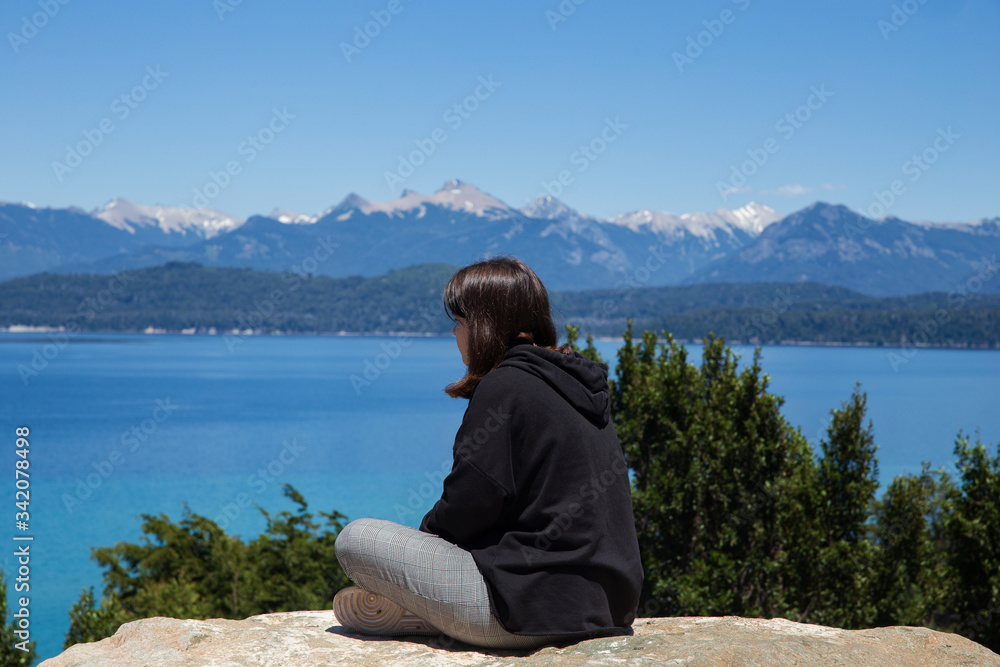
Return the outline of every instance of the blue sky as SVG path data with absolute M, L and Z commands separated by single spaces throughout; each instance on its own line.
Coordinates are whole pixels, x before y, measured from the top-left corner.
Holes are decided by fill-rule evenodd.
M 79 0 L 8 0 L 0 8 L 4 42 L 0 47 L 0 200 L 92 209 L 118 196 L 149 205 L 207 204 L 240 217 L 281 208 L 315 214 L 354 192 L 376 201 L 393 199 L 405 188 L 429 194 L 451 178 L 464 180 L 517 207 L 548 190 L 581 212 L 604 217 L 643 208 L 679 213 L 739 206 L 756 199 L 786 214 L 821 199 L 865 212 L 881 196 L 887 213 L 911 220 L 963 221 L 1000 215 L 997 109 L 1000 105 L 1000 0 L 847 0 L 835 3 L 745 0 L 682 3 L 551 0 L 547 2 L 264 2 L 253 0 L 180 0 L 133 3 L 86 3 Z

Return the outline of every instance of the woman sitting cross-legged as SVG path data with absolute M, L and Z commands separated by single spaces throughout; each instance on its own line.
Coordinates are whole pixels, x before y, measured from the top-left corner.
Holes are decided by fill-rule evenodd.
M 609 413 L 608 365 L 594 362 L 558 344 L 546 290 L 536 274 L 520 260 L 497 257 L 461 268 L 447 283 L 443 298 L 467 373 L 445 389 L 449 395 L 469 401 L 453 447 L 454 465 L 444 481 L 442 496 L 424 517 L 418 530 L 385 520 L 359 519 L 348 524 L 337 537 L 336 554 L 346 574 L 358 585 L 338 592 L 333 605 L 341 625 L 357 633 L 385 636 L 441 633 L 472 645 L 493 648 L 524 649 L 606 635 L 629 634 L 636 612 L 643 575 L 632 512 L 628 470 Z

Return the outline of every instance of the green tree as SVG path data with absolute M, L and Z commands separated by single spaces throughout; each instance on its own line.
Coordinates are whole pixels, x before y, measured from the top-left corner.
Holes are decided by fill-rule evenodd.
M 122 624 L 132 619 L 122 609 L 116 598 L 105 599 L 102 606 L 97 605 L 92 587 L 83 590 L 80 598 L 71 608 L 69 612 L 70 620 L 70 628 L 64 640 L 64 649 L 78 643 L 93 642 L 113 635 Z
M 821 544 L 817 560 L 818 567 L 815 605 L 811 617 L 822 624 L 848 628 L 869 627 L 875 616 L 875 606 L 869 592 L 874 577 L 873 566 L 878 555 L 876 545 L 870 538 L 872 512 L 878 485 L 878 466 L 871 422 L 865 425 L 866 396 L 856 384 L 852 396 L 839 410 L 833 410 L 826 438 L 821 444 L 822 456 L 818 464 L 817 481 L 820 495 L 818 516 L 821 528 Z
M 27 667 L 33 663 L 36 658 L 36 646 L 33 640 L 25 641 L 15 633 L 19 630 L 16 619 L 12 618 L 8 624 L 7 617 L 7 587 L 4 573 L 0 570 L 0 643 L 0 667 Z M 17 648 L 19 644 L 28 650 Z
M 568 324 L 565 326 L 567 333 L 567 342 L 573 350 L 580 353 L 587 358 L 600 363 L 604 362 L 599 352 L 594 345 L 594 338 L 592 334 L 588 333 L 586 340 L 586 347 L 582 349 L 575 343 L 579 337 L 580 327 Z
M 141 618 L 164 616 L 176 618 L 242 618 L 256 614 L 328 607 L 336 591 L 349 584 L 334 554 L 334 543 L 346 517 L 336 512 L 322 514 L 324 525 L 314 521 L 303 497 L 287 483 L 283 494 L 299 507 L 295 513 L 284 511 L 274 517 L 259 507 L 268 522 L 266 532 L 247 544 L 235 536 L 227 535 L 215 522 L 186 510 L 177 524 L 164 515 L 142 515 L 143 543 L 121 542 L 114 546 L 95 549 L 92 556 L 105 569 L 103 598 L 98 606 L 92 590 L 85 590 L 70 611 L 70 627 L 65 646 L 84 641 L 93 641 L 113 634 L 121 624 Z
M 660 344 L 653 332 L 645 331 L 639 344 L 634 343 L 629 321 L 611 389 L 612 408 L 616 429 L 633 473 L 633 506 L 645 572 L 645 607 L 669 615 L 774 615 L 795 608 L 797 566 L 791 561 L 802 552 L 793 541 L 801 538 L 801 523 L 807 519 L 812 460 L 808 443 L 780 414 L 782 399 L 768 392 L 768 377 L 761 373 L 758 348 L 750 365 L 738 370 L 738 359 L 721 339 L 711 336 L 704 342 L 701 369 L 687 362 L 687 351 L 666 332 Z
M 850 399 L 835 409 L 817 455 L 780 414 L 782 399 L 768 392 L 768 376 L 760 371 L 760 349 L 743 369 L 722 340 L 710 335 L 704 342 L 700 368 L 687 361 L 687 351 L 664 331 L 662 342 L 648 330 L 635 342 L 629 320 L 611 388 L 612 416 L 632 473 L 635 520 L 645 572 L 642 614 L 775 616 L 848 628 L 903 624 L 926 625 L 959 633 L 995 649 L 1000 647 L 1000 454 L 959 434 L 955 447 L 959 483 L 925 463 L 920 474 L 897 476 L 879 499 L 877 452 L 865 394 L 857 384 Z M 578 352 L 600 361 L 589 335 L 586 349 L 578 348 L 579 328 L 570 326 L 566 337 Z
M 932 472 L 929 463 L 924 463 L 920 475 L 902 475 L 895 478 L 875 505 L 875 520 L 874 535 L 878 551 L 871 594 L 876 610 L 874 625 L 931 625 L 935 612 L 942 607 L 947 586 L 946 555 L 947 544 L 942 533 L 942 522 L 948 498 L 955 491 L 948 475 L 942 471 Z
M 331 602 L 334 594 L 351 583 L 340 567 L 334 548 L 336 537 L 343 528 L 346 517 L 338 512 L 321 513 L 330 529 L 323 530 L 308 511 L 306 502 L 296 490 L 286 485 L 285 494 L 299 507 L 296 513 L 283 511 L 273 518 L 267 511 L 261 510 L 267 520 L 267 528 L 264 534 L 248 545 L 249 559 L 256 564 L 254 573 L 258 580 L 258 592 L 255 600 L 256 608 L 270 612 L 322 608 Z
M 944 521 L 944 529 L 949 541 L 948 556 L 955 582 L 951 595 L 950 606 L 961 619 L 956 631 L 995 650 L 1000 650 L 1000 450 L 991 456 L 986 446 L 977 437 L 975 445 L 970 445 L 968 437 L 959 432 L 955 447 L 960 488 L 953 493 L 951 510 Z
M 228 536 L 214 521 L 192 513 L 186 507 L 183 518 L 175 524 L 165 515 L 142 515 L 144 539 L 142 544 L 121 542 L 113 547 L 104 547 L 94 550 L 93 557 L 104 569 L 105 597 L 121 608 L 120 616 L 129 620 L 161 615 L 177 618 L 236 618 L 240 611 L 239 580 L 246 570 L 245 545 L 236 537 Z

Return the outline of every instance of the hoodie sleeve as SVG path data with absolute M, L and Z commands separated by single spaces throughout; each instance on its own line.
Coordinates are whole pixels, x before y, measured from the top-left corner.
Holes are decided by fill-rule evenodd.
M 443 482 L 443 494 L 422 520 L 419 530 L 437 535 L 459 546 L 471 545 L 495 528 L 513 497 L 510 456 L 510 411 L 505 405 L 510 398 L 484 377 L 474 393 L 457 434 L 453 450 L 454 460 L 452 470 Z

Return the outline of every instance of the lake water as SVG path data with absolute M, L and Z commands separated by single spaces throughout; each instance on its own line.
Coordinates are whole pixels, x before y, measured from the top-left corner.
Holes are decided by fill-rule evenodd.
M 16 598 L 12 578 L 17 574 L 14 535 L 31 535 L 31 631 L 43 659 L 59 653 L 68 624 L 67 612 L 85 586 L 101 589 L 101 571 L 89 560 L 90 548 L 141 538 L 139 513 L 181 515 L 184 504 L 248 539 L 260 534 L 265 523 L 247 499 L 273 512 L 293 508 L 281 495 L 281 483 L 292 483 L 315 511 L 336 509 L 351 518 L 371 515 L 415 526 L 439 495 L 441 473 L 450 469 L 452 441 L 467 403 L 447 397 L 441 389 L 464 371 L 453 338 L 400 339 L 373 337 L 301 336 L 245 337 L 228 346 L 223 336 L 79 334 L 66 346 L 53 344 L 49 334 L 0 334 L 0 438 L 5 452 L 0 497 L 9 514 L 3 533 L 9 609 Z M 982 429 L 982 439 L 995 444 L 1000 438 L 1000 352 L 920 349 L 906 364 L 893 371 L 885 349 L 836 347 L 765 347 L 762 364 L 774 392 L 785 397 L 784 415 L 816 445 L 830 411 L 850 396 L 855 380 L 867 391 L 884 483 L 896 474 L 919 471 L 922 460 L 949 466 L 956 431 Z M 31 519 L 29 532 L 14 529 L 15 426 L 30 426 Z M 619 342 L 597 343 L 605 359 L 613 359 Z M 700 346 L 691 345 L 691 360 L 700 361 Z M 749 360 L 751 348 L 736 348 Z M 36 374 L 22 375 L 34 363 Z

